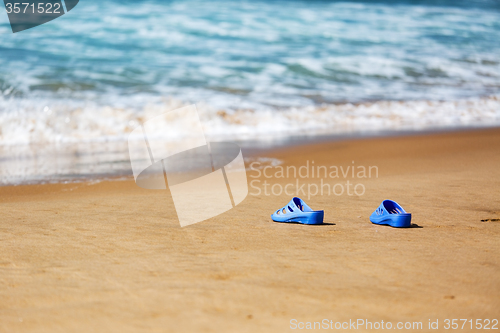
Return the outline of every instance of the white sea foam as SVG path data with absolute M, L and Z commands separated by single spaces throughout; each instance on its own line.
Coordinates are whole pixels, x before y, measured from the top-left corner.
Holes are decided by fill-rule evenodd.
M 451 101 L 382 101 L 358 104 L 345 104 L 280 108 L 240 109 L 223 109 L 201 102 L 198 106 L 206 137 L 212 140 L 270 140 L 292 135 L 305 135 L 361 133 L 402 130 L 416 130 L 486 126 L 500 126 L 500 96 L 483 97 Z M 145 120 L 157 115 L 179 107 L 186 103 L 172 99 L 160 99 L 153 103 L 146 104 L 141 108 L 114 107 L 90 103 L 60 101 L 11 99 L 0 97 L 0 109 L 4 109 L 0 114 L 0 146 L 40 144 L 61 144 L 124 141 L 132 129 Z M 164 139 L 179 140 L 190 130 L 177 127 L 175 131 L 164 132 Z M 168 124 L 158 124 L 169 128 Z
M 74 181 L 96 177 L 119 177 L 131 174 L 126 140 L 130 132 L 142 122 L 159 114 L 181 107 L 185 104 L 172 98 L 145 105 L 142 109 L 105 106 L 89 103 L 85 104 L 61 102 L 55 103 L 41 99 L 36 101 L 18 100 L 14 103 L 0 97 L 0 108 L 9 105 L 9 112 L 0 112 L 0 185 L 39 182 L 53 182 Z M 252 144 L 281 142 L 290 136 L 340 135 L 350 133 L 372 134 L 387 131 L 403 131 L 448 128 L 500 126 L 500 96 L 450 101 L 381 101 L 369 103 L 329 105 L 276 109 L 221 109 L 205 103 L 199 103 L 198 108 L 206 137 L 210 141 L 233 140 L 251 140 Z M 156 124 L 170 130 L 163 133 L 161 139 L 168 141 L 189 140 L 190 129 L 181 126 L 182 120 L 170 118 L 167 123 Z M 279 163 L 279 161 L 259 159 L 260 163 Z

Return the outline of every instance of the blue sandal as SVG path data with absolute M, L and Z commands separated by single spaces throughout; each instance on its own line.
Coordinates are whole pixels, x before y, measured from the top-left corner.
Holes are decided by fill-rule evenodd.
M 390 200 L 384 200 L 378 208 L 372 213 L 370 217 L 370 221 L 375 224 L 384 225 L 389 225 L 393 227 L 403 228 L 411 226 L 411 214 L 406 212 L 399 204 L 394 201 Z
M 288 205 L 278 210 L 271 215 L 272 220 L 276 222 L 295 222 L 305 224 L 322 224 L 324 217 L 324 211 L 314 211 L 301 199 L 295 196 L 288 204 Z

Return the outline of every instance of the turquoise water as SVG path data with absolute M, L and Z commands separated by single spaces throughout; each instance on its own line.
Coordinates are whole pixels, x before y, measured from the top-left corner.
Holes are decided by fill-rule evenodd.
M 145 101 L 137 96 L 169 96 L 188 102 L 206 101 L 221 108 L 283 107 L 372 100 L 449 99 L 496 94 L 500 89 L 500 3 L 496 1 L 378 1 L 360 2 L 312 1 L 108 1 L 82 0 L 74 11 L 46 25 L 12 35 L 4 13 L 0 28 L 0 90 L 5 96 L 84 99 L 89 98 L 111 105 L 125 105 L 139 107 Z
M 356 133 L 391 130 L 423 130 L 432 128 L 500 125 L 500 2 L 495 0 L 473 1 L 242 1 L 219 0 L 147 1 L 82 0 L 70 13 L 41 26 L 12 35 L 5 12 L 0 15 L 0 147 L 108 142 L 125 142 L 128 133 L 144 119 L 189 103 L 197 103 L 208 138 L 271 140 L 276 135 Z M 127 155 L 121 153 L 108 161 L 121 160 L 128 169 Z M 20 156 L 36 157 L 40 150 L 28 149 Z M 72 147 L 70 156 L 82 156 L 80 148 Z M 36 168 L 24 174 L 35 174 L 42 171 Z M 47 148 L 53 155 L 61 148 Z M 19 168 L 14 166 L 11 171 L 15 175 Z M 50 164 L 45 170 L 52 173 Z

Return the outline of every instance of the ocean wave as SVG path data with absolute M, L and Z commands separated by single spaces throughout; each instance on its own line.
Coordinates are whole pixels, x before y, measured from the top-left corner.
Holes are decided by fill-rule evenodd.
M 7 37 L 5 30 L 0 41 L 0 92 L 5 96 L 15 96 L 27 99 L 45 98 L 95 101 L 101 105 L 120 107 L 119 96 L 143 95 L 170 96 L 189 102 L 206 101 L 211 105 L 224 109 L 280 107 L 286 108 L 345 102 L 357 103 L 369 100 L 454 100 L 459 98 L 495 95 L 500 91 L 500 24 L 500 12 L 494 9 L 496 1 L 471 2 L 443 0 L 432 6 L 431 1 L 384 1 L 362 2 L 312 1 L 239 1 L 215 0 L 210 2 L 197 0 L 169 1 L 106 1 L 88 0 L 79 4 L 76 10 L 48 24 Z M 0 22 L 0 30 L 9 28 Z
M 224 109 L 202 102 L 197 105 L 206 136 L 209 140 L 271 140 L 293 135 L 320 135 L 430 129 L 487 126 L 500 126 L 500 95 L 481 98 L 473 98 L 445 101 L 416 100 L 412 101 L 381 101 L 361 103 L 327 104 L 314 106 L 260 109 Z M 97 104 L 88 102 L 13 99 L 0 96 L 0 108 L 8 109 L 10 112 L 0 112 L 0 146 L 40 144 L 58 144 L 112 142 L 125 141 L 132 130 L 146 120 L 155 116 L 186 105 L 182 101 L 166 98 L 147 103 L 140 109 Z M 168 130 L 161 139 L 166 140 L 180 140 L 189 133 L 189 128 L 180 128 L 175 119 L 170 119 L 171 123 L 159 124 Z

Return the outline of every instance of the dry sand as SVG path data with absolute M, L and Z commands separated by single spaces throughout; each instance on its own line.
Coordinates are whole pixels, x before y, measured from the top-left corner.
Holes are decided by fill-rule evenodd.
M 500 129 L 306 144 L 273 151 L 260 151 L 260 156 L 282 159 L 284 166 L 303 166 L 307 160 L 326 166 L 378 166 L 378 178 L 351 180 L 365 185 L 366 191 L 363 196 L 315 196 L 306 201 L 313 209 L 325 208 L 325 226 L 272 223 L 270 213 L 290 201 L 290 196 L 249 196 L 233 210 L 210 220 L 183 228 L 179 226 L 169 192 L 144 190 L 129 181 L 0 187 L 0 332 L 289 332 L 291 318 L 300 322 L 330 320 L 334 322 L 364 319 L 374 322 L 423 322 L 422 332 L 427 331 L 429 319 L 438 321 L 442 332 L 445 319 L 500 319 Z M 414 228 L 402 229 L 372 225 L 367 217 L 386 198 L 394 199 L 413 214 Z M 294 183 L 296 179 L 270 179 L 270 184 Z M 301 182 L 318 182 L 318 179 L 301 179 Z

